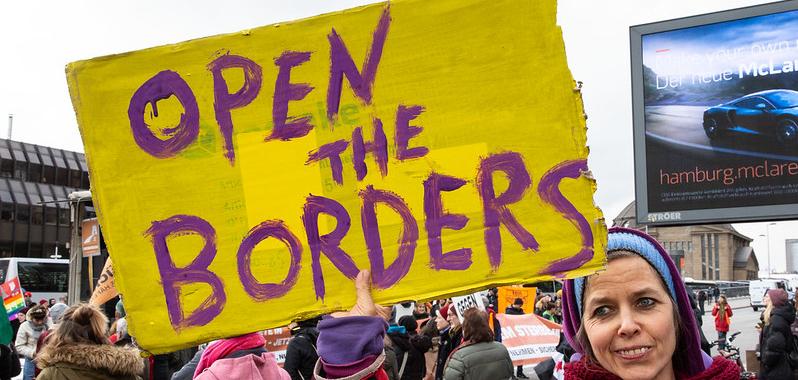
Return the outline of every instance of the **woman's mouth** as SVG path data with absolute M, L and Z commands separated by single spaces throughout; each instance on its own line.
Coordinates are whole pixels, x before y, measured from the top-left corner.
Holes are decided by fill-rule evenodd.
M 640 347 L 635 347 L 618 350 L 614 352 L 619 355 L 622 359 L 629 360 L 638 360 L 642 358 L 650 351 L 651 347 L 645 346 Z

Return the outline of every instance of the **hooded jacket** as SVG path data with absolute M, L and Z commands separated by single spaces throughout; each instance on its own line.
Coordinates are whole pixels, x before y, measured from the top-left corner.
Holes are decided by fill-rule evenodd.
M 400 332 L 389 332 L 388 336 L 393 344 L 393 351 L 396 357 L 397 365 L 397 371 L 401 371 L 400 380 L 411 380 L 423 378 L 426 373 L 425 353 L 431 348 L 432 344 L 430 337 L 418 335 L 410 335 Z M 404 362 L 404 369 L 401 368 Z
M 773 309 L 770 319 L 770 323 L 763 328 L 760 340 L 760 353 L 761 369 L 759 375 L 759 379 L 767 380 L 772 379 L 789 379 L 792 375 L 792 371 L 789 364 L 789 353 L 792 348 L 792 340 L 794 338 L 791 332 L 790 326 L 795 320 L 795 312 L 793 307 L 789 302 Z
M 317 329 L 309 326 L 300 328 L 289 342 L 286 351 L 285 361 L 283 367 L 290 375 L 292 380 L 298 380 L 303 379 L 308 380 L 313 378 L 313 370 L 318 358 L 316 343 L 319 333 Z
M 193 379 L 197 380 L 211 380 L 234 379 L 261 380 L 291 380 L 290 375 L 283 369 L 279 367 L 272 353 L 264 352 L 259 356 L 250 354 L 239 357 L 221 359 L 214 361 L 212 365 Z
M 640 231 L 627 228 L 614 227 L 609 230 L 607 252 L 623 250 L 633 252 L 645 260 L 655 269 L 666 284 L 670 295 L 677 307 L 677 313 L 682 326 L 681 330 L 676 332 L 678 345 L 674 353 L 674 358 L 678 358 L 685 368 L 674 368 L 677 377 L 686 379 L 701 378 L 716 366 L 737 368 L 735 363 L 718 357 L 714 361 L 700 350 L 700 341 L 699 328 L 689 300 L 686 288 L 681 278 L 680 272 L 663 247 L 652 237 Z M 584 290 L 579 284 L 584 284 L 584 279 L 565 280 L 563 291 L 563 331 L 569 343 L 579 355 L 575 355 L 570 359 L 576 362 L 565 365 L 565 379 L 610 378 L 612 377 L 591 377 L 589 372 L 581 371 L 586 368 L 585 363 L 598 366 L 588 360 L 581 360 L 585 354 L 585 350 L 575 338 L 581 326 L 582 320 L 581 304 L 583 300 L 577 298 L 577 294 L 581 295 Z M 724 369 L 714 380 L 736 380 L 739 376 L 739 371 L 730 377 Z
M 46 350 L 40 353 L 36 359 L 37 365 L 43 371 L 37 376 L 37 380 L 112 380 L 116 379 L 127 380 L 141 379 L 137 374 L 141 373 L 144 367 L 144 363 L 137 350 L 117 347 L 110 345 L 77 344 L 63 347 L 57 350 Z
M 462 330 L 461 326 L 456 329 L 449 327 L 441 333 L 440 344 L 436 364 L 436 379 L 442 379 L 445 366 L 450 354 L 462 343 Z

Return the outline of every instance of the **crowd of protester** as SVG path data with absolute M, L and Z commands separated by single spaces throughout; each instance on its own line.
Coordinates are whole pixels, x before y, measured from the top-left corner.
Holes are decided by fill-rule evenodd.
M 651 237 L 634 229 L 612 228 L 608 238 L 606 270 L 589 276 L 564 281 L 564 288 L 554 294 L 540 294 L 530 303 L 536 315 L 562 326 L 559 365 L 552 358 L 530 370 L 513 364 L 508 350 L 502 342 L 501 324 L 496 316 L 497 289 L 490 289 L 482 300 L 485 307 L 458 311 L 451 299 L 401 303 L 387 309 L 373 302 L 369 271 L 361 271 L 356 280 L 357 303 L 351 310 L 292 323 L 291 336 L 282 365 L 265 347 L 266 339 L 261 331 L 215 341 L 195 348 L 162 355 L 149 355 L 140 350 L 127 328 L 124 304 L 119 300 L 111 320 L 95 306 L 84 304 L 68 306 L 64 299 L 33 303 L 26 293 L 26 309 L 16 317 L 13 345 L 0 345 L 0 380 L 9 379 L 21 373 L 24 380 L 129 379 L 155 380 L 220 379 L 297 379 L 430 380 L 476 379 L 551 378 L 558 365 L 566 379 L 738 379 L 741 370 L 735 362 L 720 355 L 713 358 L 701 329 L 702 303 L 711 296 L 688 291 L 667 252 Z M 783 289 L 771 289 L 766 296 L 759 329 L 760 379 L 788 379 L 794 376 L 791 358 L 797 339 L 796 304 Z M 711 311 L 722 350 L 733 312 L 722 293 Z M 525 314 L 525 301 L 519 297 L 503 311 L 509 315 Z

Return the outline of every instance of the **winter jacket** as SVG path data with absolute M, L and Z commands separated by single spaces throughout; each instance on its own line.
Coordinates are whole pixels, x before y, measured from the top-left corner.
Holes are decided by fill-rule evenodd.
M 458 347 L 451 355 L 445 367 L 443 379 L 448 380 L 470 380 L 493 379 L 508 379 L 513 378 L 514 372 L 514 367 L 508 351 L 505 346 L 500 343 L 494 341 L 472 344 L 468 344 Z
M 230 357 L 214 361 L 212 365 L 193 379 L 198 380 L 211 380 L 234 379 L 261 380 L 291 380 L 290 375 L 284 369 L 280 368 L 275 359 L 273 354 L 268 352 L 264 352 L 259 355 L 249 354 L 239 357 Z
M 621 378 L 601 367 L 582 358 L 582 360 L 576 362 L 566 363 L 564 370 L 564 380 L 621 380 Z M 676 377 L 682 380 L 738 380 L 740 377 L 740 369 L 735 362 L 721 357 L 715 357 L 710 366 L 701 372 L 689 377 Z
M 712 311 L 712 314 L 715 318 L 715 325 L 716 331 L 721 332 L 729 332 L 730 319 L 733 314 L 731 307 L 727 304 L 724 309 L 726 313 L 721 313 L 719 305 L 715 304 Z
M 513 306 L 508 306 L 505 311 L 505 314 L 510 315 L 523 315 L 525 314 L 523 308 L 518 308 L 518 309 L 511 307 Z
M 313 370 L 318 358 L 318 354 L 316 348 L 316 342 L 319 332 L 315 327 L 306 327 L 300 329 L 289 342 L 286 352 L 285 361 L 283 367 L 289 374 L 292 380 L 309 380 L 313 378 Z
M 393 345 L 392 351 L 395 355 L 397 364 L 397 372 L 401 372 L 399 378 L 402 380 L 419 380 L 423 378 L 426 373 L 425 353 L 431 348 L 432 344 L 430 337 L 419 335 L 409 335 L 405 333 L 387 333 Z M 404 369 L 402 367 L 404 362 Z
M 42 369 L 41 373 L 37 376 L 37 380 L 111 380 L 115 379 L 126 380 L 142 379 L 136 374 L 143 372 L 143 362 L 138 351 L 134 349 L 122 348 L 110 345 L 77 344 L 62 347 L 57 350 L 46 349 L 39 354 L 36 361 L 38 367 Z
M 16 352 L 22 357 L 32 359 L 35 355 L 38 339 L 42 332 L 48 329 L 49 326 L 47 324 L 36 326 L 29 320 L 21 324 L 17 333 L 15 344 Z
M 9 346 L 5 344 L 0 344 L 0 380 L 8 380 L 20 374 L 21 370 L 21 366 L 19 358 L 16 352 Z
M 795 320 L 795 312 L 793 306 L 788 303 L 784 305 L 773 309 L 770 318 L 770 323 L 764 326 L 760 339 L 760 363 L 761 367 L 759 378 L 763 380 L 776 379 L 789 379 L 793 375 L 789 363 L 789 353 L 792 347 L 792 341 L 793 337 L 791 331 L 790 326 Z
M 450 355 L 462 342 L 462 329 L 460 328 L 453 331 L 450 327 L 440 334 L 440 344 L 436 364 L 435 379 L 442 379 L 447 359 L 448 359 Z

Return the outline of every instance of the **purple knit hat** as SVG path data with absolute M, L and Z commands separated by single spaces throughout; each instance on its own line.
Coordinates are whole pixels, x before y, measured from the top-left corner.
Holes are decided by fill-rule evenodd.
M 684 375 L 692 376 L 704 370 L 707 366 L 707 361 L 700 349 L 700 336 L 698 332 L 698 326 L 683 282 L 679 271 L 667 253 L 654 238 L 638 230 L 619 227 L 609 229 L 607 248 L 608 252 L 623 250 L 636 253 L 646 260 L 658 273 L 665 283 L 669 294 L 674 300 L 678 308 L 678 313 L 682 323 L 683 329 L 679 334 L 677 341 L 679 345 L 676 349 L 675 355 L 681 355 L 681 362 L 685 363 Z M 570 345 L 578 352 L 584 355 L 586 351 L 575 339 L 581 325 L 582 313 L 582 300 L 576 297 L 582 297 L 587 277 L 576 279 L 566 280 L 563 289 L 563 331 Z
M 320 363 L 324 370 L 330 378 L 346 377 L 367 369 L 381 359 L 384 347 L 383 337 L 388 326 L 384 319 L 378 317 L 360 316 L 353 316 L 349 317 L 333 318 L 326 317 L 318 323 L 319 335 L 317 341 L 317 351 L 320 358 Z

